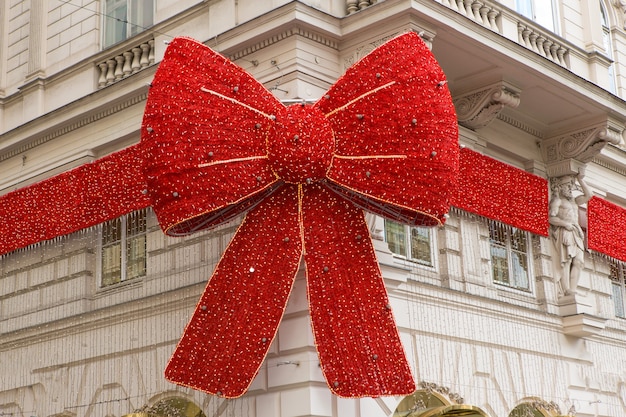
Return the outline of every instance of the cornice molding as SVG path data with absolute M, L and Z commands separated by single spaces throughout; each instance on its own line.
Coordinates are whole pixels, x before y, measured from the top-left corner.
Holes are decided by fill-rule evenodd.
M 147 99 L 147 91 L 142 91 L 128 98 L 123 101 L 119 102 L 112 106 L 100 110 L 94 113 L 89 113 L 83 117 L 64 125 L 60 126 L 46 134 L 35 139 L 22 144 L 6 152 L 0 154 L 0 162 L 4 161 L 36 147 L 56 138 L 75 130 L 117 113 L 142 102 Z
M 524 123 L 521 121 L 509 115 L 501 113 L 498 113 L 496 117 L 499 120 L 514 127 L 527 133 L 540 139 L 544 139 L 544 134 L 541 130 L 536 129 L 529 125 Z
M 281 32 L 268 37 L 239 51 L 228 55 L 228 57 L 231 61 L 235 61 L 288 38 L 294 36 L 299 36 L 313 41 L 330 48 L 337 50 L 339 49 L 339 43 L 335 40 L 313 31 L 297 26 L 289 28 Z
M 603 154 L 599 154 L 593 158 L 591 162 L 608 170 L 616 173 L 622 176 L 626 177 L 626 166 L 620 164 L 608 156 Z M 615 151 L 623 152 L 625 150 L 615 145 L 608 145 Z

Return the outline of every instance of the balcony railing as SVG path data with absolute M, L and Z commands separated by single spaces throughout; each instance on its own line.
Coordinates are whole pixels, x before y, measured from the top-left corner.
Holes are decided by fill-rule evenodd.
M 136 46 L 115 55 L 97 64 L 97 68 L 99 72 L 98 83 L 98 88 L 102 88 L 117 82 L 128 77 L 133 74 L 153 64 L 155 60 L 154 51 L 154 39 L 150 39 Z
M 467 0 L 440 0 L 441 3 L 462 14 L 474 21 L 499 33 L 499 28 L 497 22 L 498 17 L 500 16 L 501 12 L 494 4 L 485 1 Z
M 570 68 L 569 56 L 573 47 L 565 45 L 564 40 L 552 32 L 537 25 L 513 11 L 503 6 L 499 2 L 487 0 L 435 0 L 443 5 L 465 16 L 473 21 L 502 35 L 554 62 L 566 68 Z M 512 31 L 513 27 L 517 27 L 517 34 Z

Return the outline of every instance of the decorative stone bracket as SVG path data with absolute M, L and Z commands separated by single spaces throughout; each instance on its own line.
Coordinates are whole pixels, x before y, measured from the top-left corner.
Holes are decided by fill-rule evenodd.
M 520 90 L 507 83 L 501 81 L 494 84 L 474 90 L 457 97 L 453 100 L 456 108 L 459 124 L 470 129 L 474 130 L 485 127 L 494 119 L 495 119 L 505 106 L 515 108 L 519 105 L 520 99 Z
M 547 139 L 542 141 L 541 146 L 541 150 L 544 161 L 547 166 L 547 173 L 549 177 L 559 177 L 565 175 L 576 175 L 578 171 L 578 167 L 589 162 L 597 155 L 598 155 L 607 143 L 620 144 L 624 130 L 623 126 L 619 125 L 607 120 L 603 122 L 572 132 Z

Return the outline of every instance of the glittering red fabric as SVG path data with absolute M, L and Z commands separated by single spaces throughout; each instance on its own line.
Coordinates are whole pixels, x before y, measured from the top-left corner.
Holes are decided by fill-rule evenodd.
M 548 236 L 548 185 L 547 180 L 466 148 L 461 150 L 459 178 L 459 186 L 451 204 L 466 211 L 474 213 L 503 222 L 518 228 L 544 236 Z
M 389 308 L 386 291 L 360 207 L 411 225 L 436 225 L 442 223 L 449 208 L 448 196 L 457 183 L 459 151 L 456 117 L 443 72 L 420 37 L 413 33 L 395 38 L 358 62 L 313 106 L 297 104 L 285 107 L 243 70 L 200 43 L 184 38 L 175 39 L 170 45 L 152 83 L 142 129 L 142 139 L 148 153 L 146 172 L 153 206 L 161 224 L 168 234 L 183 234 L 210 227 L 252 208 L 219 264 L 167 368 L 166 375 L 171 381 L 225 397 L 242 396 L 255 376 L 274 337 L 301 254 L 305 254 L 312 325 L 322 369 L 331 390 L 341 396 L 350 397 L 411 394 L 416 388 Z
M 283 188 L 270 196 L 248 213 L 238 231 L 230 243 L 197 305 L 194 313 L 166 369 L 165 376 L 174 382 L 200 390 L 227 397 L 237 397 L 244 394 L 261 365 L 274 338 L 299 266 L 302 250 L 298 212 L 298 197 L 297 186 L 291 185 Z
M 376 259 L 363 212 L 348 201 L 335 195 L 325 187 L 304 187 L 302 206 L 307 279 L 312 327 L 322 370 L 330 388 L 337 395 L 347 397 L 370 395 L 393 395 L 397 393 L 414 391 L 415 387 L 410 369 L 405 358 L 379 267 Z
M 598 197 L 593 196 L 589 201 L 587 205 L 588 227 L 587 232 L 589 249 L 600 252 L 622 261 L 626 261 L 626 209 Z
M 9 193 L 0 198 L 0 254 L 72 232 L 118 217 L 131 211 L 149 206 L 150 202 L 147 196 L 141 192 L 146 189 L 142 166 L 144 158 L 139 144 L 82 166 L 65 173 Z

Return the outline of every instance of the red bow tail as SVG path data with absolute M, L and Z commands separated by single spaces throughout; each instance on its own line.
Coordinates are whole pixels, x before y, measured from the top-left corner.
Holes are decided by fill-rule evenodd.
M 336 394 L 343 397 L 353 397 L 391 395 L 407 395 L 415 391 L 416 387 L 395 324 L 381 272 L 378 265 L 363 211 L 321 186 L 309 186 L 305 188 L 302 206 L 308 291 L 312 326 L 322 370 L 330 388 Z M 329 204 L 319 204 L 322 200 Z
M 234 398 L 243 395 L 256 375 L 274 339 L 288 299 L 300 262 L 302 247 L 298 217 L 298 200 L 295 186 L 287 186 L 276 192 L 249 212 L 230 243 L 212 276 L 174 353 L 167 366 L 165 374 L 168 379 L 181 385 L 229 398 Z

